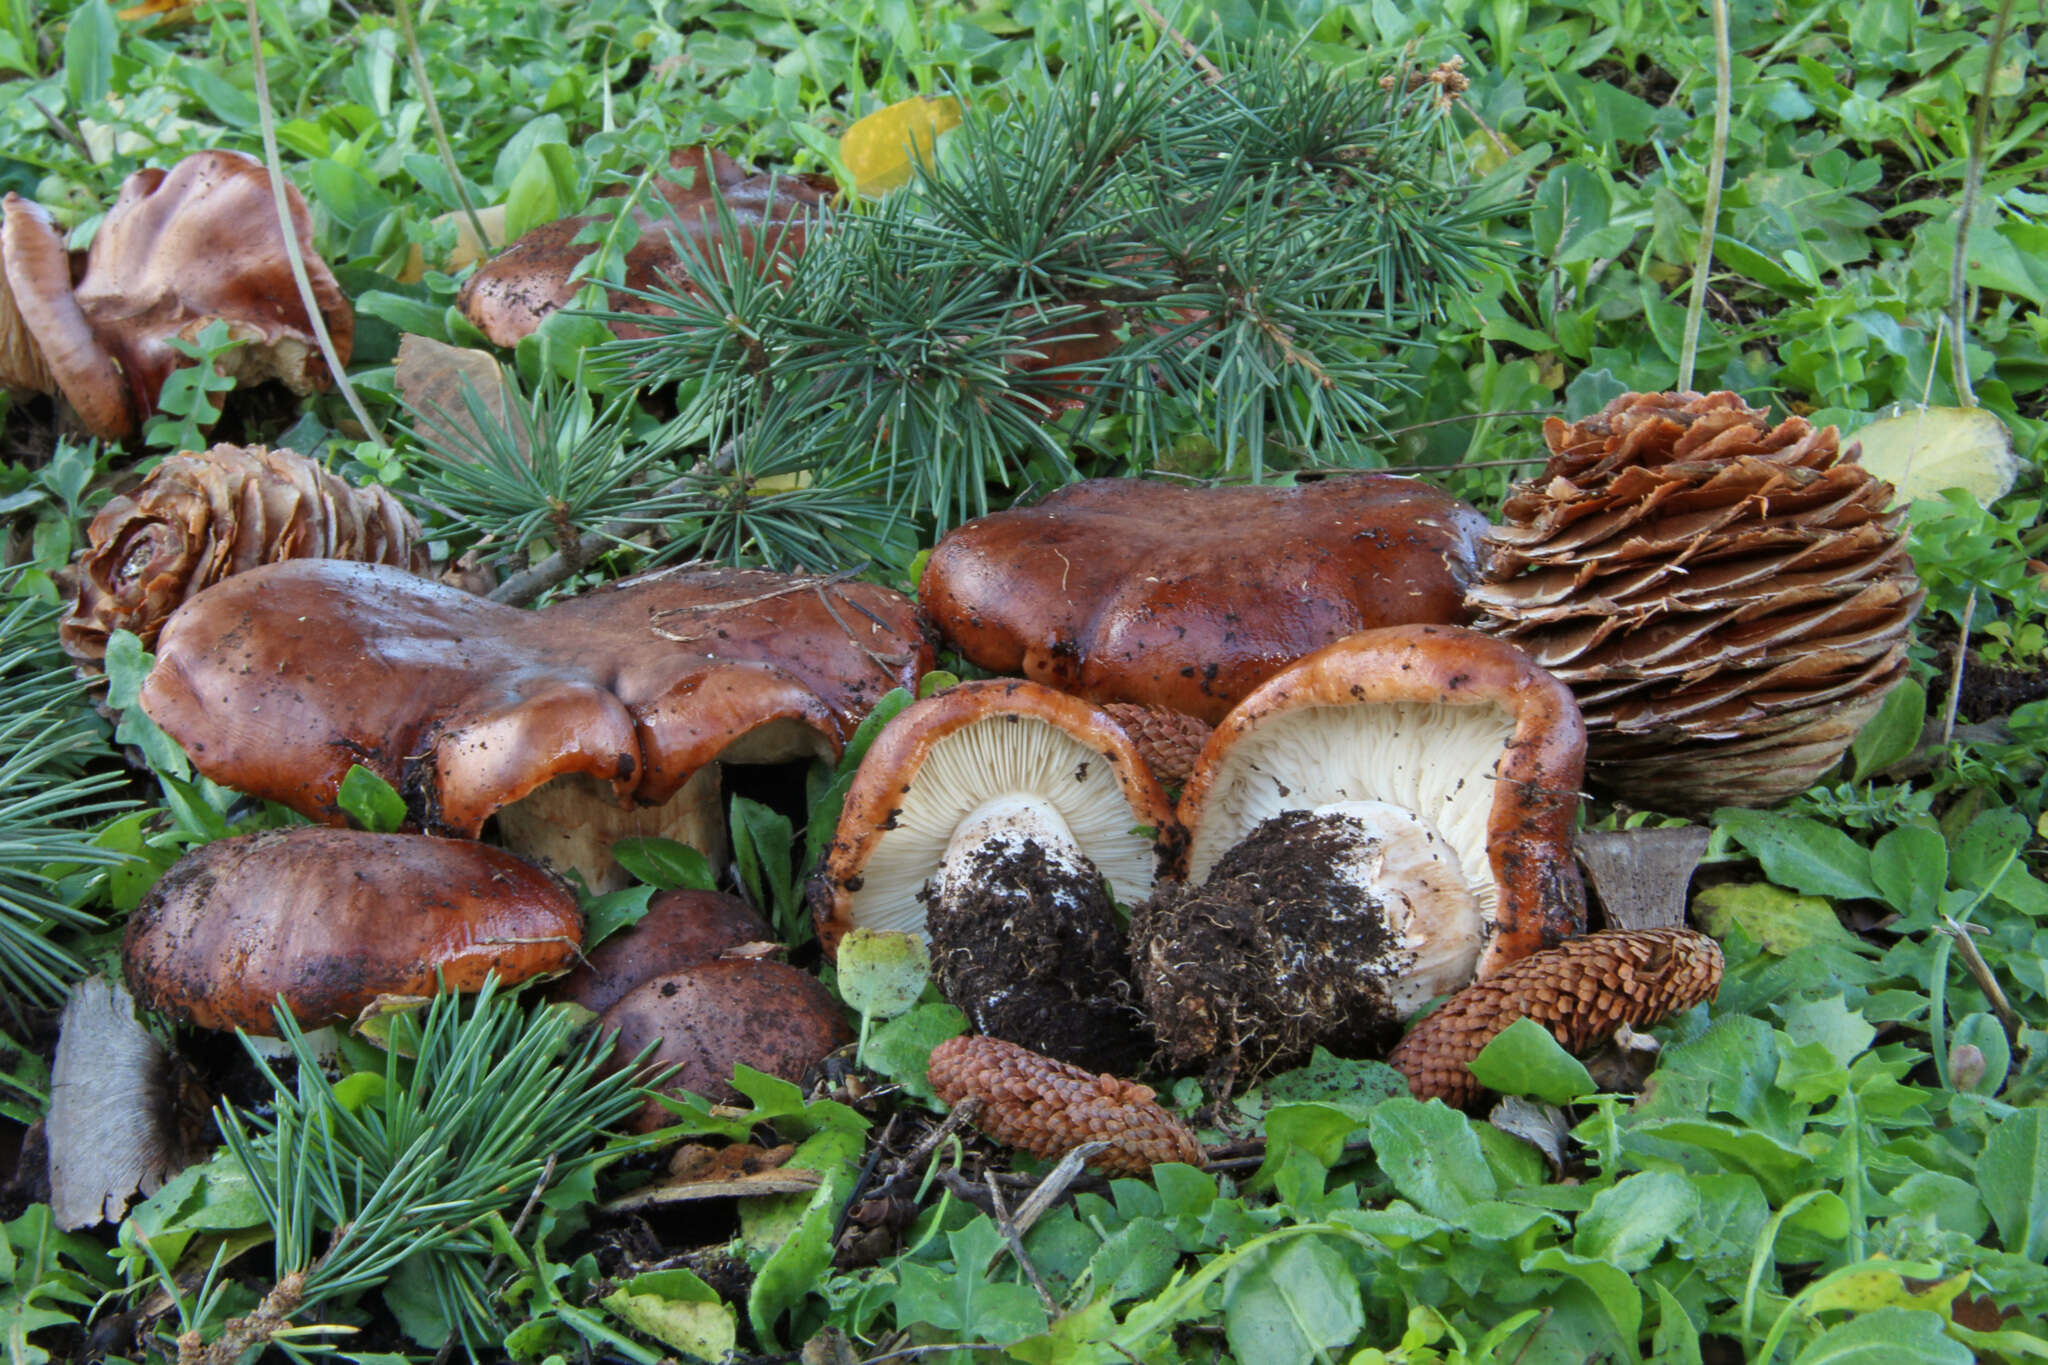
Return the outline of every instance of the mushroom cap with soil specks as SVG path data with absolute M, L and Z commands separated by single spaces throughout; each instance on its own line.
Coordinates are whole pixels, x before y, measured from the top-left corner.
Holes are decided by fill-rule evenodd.
M 652 898 L 644 917 L 594 947 L 572 971 L 548 986 L 549 999 L 574 1003 L 600 1015 L 644 980 L 719 959 L 723 953 L 747 944 L 773 944 L 776 933 L 752 907 L 739 898 L 716 891 L 679 889 L 664 891 Z
M 404 792 L 412 815 L 428 831 L 475 837 L 490 816 L 530 795 L 588 797 L 582 806 L 626 815 L 623 833 L 656 833 L 630 817 L 668 802 L 707 770 L 716 802 L 714 759 L 763 762 L 832 755 L 873 703 L 894 686 L 912 686 L 931 660 L 910 601 L 881 587 L 749 570 L 665 570 L 535 611 L 508 607 L 385 567 L 307 560 L 261 566 L 202 591 L 178 609 L 159 636 L 156 665 L 141 690 L 141 705 L 211 779 L 338 825 L 338 786 L 356 763 Z
M 1364 632 L 1312 654 L 1272 678 L 1238 705 L 1215 731 L 1181 797 L 1178 813 L 1189 833 L 1189 881 L 1203 880 L 1222 854 L 1276 814 L 1349 802 L 1383 802 L 1415 814 L 1453 846 L 1490 935 L 1478 959 L 1478 976 L 1584 929 L 1584 894 L 1572 856 L 1573 829 L 1583 771 L 1586 735 L 1570 691 L 1509 645 L 1468 630 L 1443 626 L 1411 626 Z
M 274 1003 L 283 1002 L 305 1029 L 353 1020 L 381 994 L 429 995 L 438 987 L 477 991 L 492 972 L 508 984 L 567 968 L 577 960 L 583 921 L 575 897 L 556 878 L 501 849 L 465 840 L 300 827 L 216 840 L 187 854 L 167 872 L 129 921 L 123 948 L 126 979 L 137 1000 L 151 1009 L 199 1027 L 275 1035 Z
M 794 1082 L 854 1036 L 840 1004 L 818 979 L 783 962 L 740 959 L 710 962 L 644 981 L 609 1008 L 598 1021 L 601 1032 L 618 1034 L 611 1064 L 623 1067 L 651 1043 L 658 1045 L 647 1063 L 656 1068 L 679 1067 L 675 1074 L 655 1088 L 667 1094 L 690 1090 L 716 1103 L 735 1103 L 742 1098 L 731 1084 L 736 1063 Z M 650 1098 L 630 1123 L 636 1132 L 650 1132 L 674 1120 L 667 1110 Z
M 1361 630 L 1407 623 L 1465 621 L 1464 592 L 1476 578 L 1478 546 L 1487 522 L 1474 508 L 1418 481 L 1386 475 L 1347 475 L 1285 487 L 1192 488 L 1133 479 L 1098 479 L 1063 488 L 1039 503 L 974 519 L 945 536 L 931 552 L 918 593 L 946 641 L 981 668 L 1031 679 L 1100 703 L 1118 701 L 1168 707 L 1212 723 L 1266 678 L 1315 649 Z
M 1052 867 L 1099 875 L 1119 902 L 1141 900 L 1160 871 L 1173 868 L 1180 835 L 1166 797 L 1123 730 L 1088 703 L 1033 683 L 997 680 L 961 684 L 913 704 L 890 722 L 865 756 L 847 795 L 812 901 L 821 939 L 830 952 L 849 929 L 920 932 L 926 929 L 926 884 L 939 879 L 942 891 L 957 890 L 978 857 L 1005 846 L 1037 845 Z

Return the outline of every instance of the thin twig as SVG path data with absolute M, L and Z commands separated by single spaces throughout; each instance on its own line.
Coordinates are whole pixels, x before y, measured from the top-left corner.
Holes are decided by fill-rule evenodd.
M 61 139 L 70 145 L 88 162 L 95 161 L 89 145 L 83 136 L 33 95 L 24 95 L 28 103 L 42 115 Z
M 1986 996 L 1993 1012 L 1997 1016 L 2011 1043 L 2017 1044 L 2023 1027 L 2023 1020 L 2009 1002 L 1988 964 L 1972 940 L 1970 928 L 1958 923 L 1953 917 L 1945 915 L 1938 931 L 1950 937 L 1955 946 L 1955 951 Z
M 1009 1251 L 1033 1285 L 1049 1317 L 1058 1315 L 1059 1305 L 1025 1251 L 1020 1230 L 1010 1216 L 992 1171 L 985 1173 L 987 1187 L 995 1207 L 997 1225 Z M 992 1262 L 985 1275 L 992 1271 L 996 1262 Z
M 456 197 L 477 239 L 478 251 L 489 251 L 490 243 L 480 218 L 469 196 L 442 119 L 415 32 L 409 0 L 395 0 L 395 14 L 407 52 L 415 83 L 419 89 L 438 152 L 449 175 Z
M 1691 390 L 1716 235 L 1725 170 L 1732 100 L 1732 67 L 1727 0 L 1711 0 L 1715 53 L 1715 93 L 1714 120 L 1708 181 L 1678 370 L 1677 387 L 1680 392 Z
M 367 436 L 380 450 L 388 448 L 384 437 L 362 403 L 346 373 L 314 293 L 300 247 L 286 188 L 263 52 L 257 0 L 245 0 L 251 47 L 252 74 L 266 165 L 287 260 L 312 331 L 333 382 Z
M 1982 86 L 1978 92 L 1973 116 L 1963 190 L 1958 206 L 1955 245 L 1951 271 L 1949 309 L 1951 370 L 1959 404 L 1974 407 L 1976 402 L 1969 378 L 1967 360 L 1966 273 L 1969 232 L 1983 177 L 1992 96 L 2000 52 L 2011 27 L 2013 0 L 2001 0 L 1987 54 Z
M 1973 586 L 1966 601 L 1956 658 L 1944 711 L 1942 730 L 1942 742 L 1945 747 L 1953 736 L 1961 689 L 1968 656 L 1971 629 L 1977 597 L 1977 589 Z
M 1202 54 L 1199 48 L 1173 25 L 1147 0 L 1136 0 L 1137 7 L 1165 36 L 1177 46 L 1211 86 L 1221 85 L 1225 79 L 1222 72 Z

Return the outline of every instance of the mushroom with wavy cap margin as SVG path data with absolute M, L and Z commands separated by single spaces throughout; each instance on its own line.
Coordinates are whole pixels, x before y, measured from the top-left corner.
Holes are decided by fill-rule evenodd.
M 1361 633 L 1314 653 L 1269 680 L 1237 706 L 1211 736 L 1177 811 L 1189 834 L 1188 883 L 1163 888 L 1133 916 L 1133 958 L 1163 1052 L 1179 1066 L 1205 1060 L 1234 1077 L 1285 1064 L 1317 1044 L 1372 1051 L 1428 1000 L 1583 929 L 1584 897 L 1571 852 L 1586 736 L 1570 691 L 1504 642 L 1453 626 L 1409 626 Z
M 237 345 L 218 360 L 229 376 L 246 385 L 274 378 L 301 395 L 332 383 L 289 265 L 266 168 L 261 161 L 236 151 L 214 150 L 189 155 L 168 171 L 152 168 L 130 174 L 95 235 L 74 285 L 63 243 L 40 208 L 9 194 L 0 254 L 20 314 L 57 386 L 94 436 L 126 440 L 157 410 L 162 385 L 174 369 L 191 362 L 173 343 L 194 338 L 210 323 L 220 319 Z M 286 184 L 288 212 L 319 311 L 342 364 L 353 349 L 354 314 L 331 271 L 313 248 L 310 215 L 296 189 Z
M 1090 480 L 1061 490 L 1034 505 L 971 520 L 944 537 L 931 553 L 918 592 L 945 640 L 981 668 L 1029 678 L 1092 701 L 1162 705 L 1213 724 L 1257 685 L 1303 655 L 1360 630 L 1401 624 L 1462 622 L 1486 521 L 1475 509 L 1418 481 L 1386 475 L 1346 475 L 1284 487 L 1193 488 L 1131 479 Z
M 830 755 L 888 689 L 912 686 L 932 660 L 910 601 L 875 585 L 749 570 L 691 567 L 656 572 L 534 611 L 507 607 L 383 566 L 300 559 L 238 573 L 189 600 L 166 622 L 140 704 L 210 779 L 340 825 L 339 783 L 361 763 L 405 793 L 411 816 L 427 831 L 475 838 L 493 815 L 510 846 L 581 872 L 592 888 L 624 884 L 607 852 L 614 838 L 637 833 L 679 838 L 723 858 L 717 760 L 757 763 Z

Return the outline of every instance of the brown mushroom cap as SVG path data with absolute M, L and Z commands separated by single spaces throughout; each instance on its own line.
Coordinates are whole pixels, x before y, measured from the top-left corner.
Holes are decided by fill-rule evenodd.
M 90 432 L 109 440 L 132 435 L 135 425 L 120 371 L 93 332 L 74 295 L 70 256 L 45 209 L 10 192 L 0 203 L 5 222 L 0 224 L 0 267 L 20 328 L 9 324 L 5 347 L 10 362 L 0 380 L 7 387 L 62 394 Z
M 1075 698 L 1031 682 L 994 680 L 961 684 L 913 704 L 891 721 L 865 755 L 848 793 L 811 902 L 820 936 L 829 953 L 852 927 L 922 932 L 926 916 L 920 896 L 961 826 L 1001 796 L 1013 794 L 1057 805 L 1078 848 L 1125 903 L 1141 899 L 1157 874 L 1176 865 L 1181 835 L 1163 791 L 1124 731 L 1103 713 Z
M 824 176 L 752 174 L 725 153 L 690 147 L 671 154 L 670 168 L 695 172 L 688 186 L 660 177 L 652 183 L 674 214 L 635 207 L 632 215 L 641 235 L 625 256 L 625 290 L 676 288 L 682 281 L 677 235 L 695 239 L 701 251 L 715 249 L 721 228 L 714 204 L 722 197 L 749 255 L 765 242 L 786 256 L 802 253 L 805 237 L 804 216 L 837 190 Z M 549 315 L 570 303 L 591 279 L 571 278 L 575 268 L 594 248 L 577 237 L 598 215 L 562 218 L 533 228 L 481 266 L 458 292 L 457 307 L 494 344 L 508 348 L 536 330 Z M 623 290 L 613 290 L 608 306 L 627 313 L 653 313 L 660 306 Z M 646 335 L 630 324 L 616 325 L 621 336 Z
M 304 559 L 256 567 L 201 592 L 178 609 L 159 636 L 157 664 L 141 689 L 142 706 L 210 779 L 339 825 L 338 784 L 358 762 L 405 792 L 418 822 L 435 832 L 475 837 L 489 816 L 559 777 L 582 778 L 622 808 L 662 805 L 719 756 L 761 762 L 834 752 L 874 702 L 892 686 L 912 686 L 931 661 L 910 602 L 884 588 L 744 570 L 665 570 L 535 612 L 508 607 L 383 566 Z
M 930 554 L 919 595 L 947 642 L 983 669 L 1024 676 L 1096 702 L 1123 701 L 1167 706 L 1213 723 L 1258 684 L 1300 656 L 1362 629 L 1412 623 L 1456 623 L 1467 619 L 1462 596 L 1477 574 L 1477 546 L 1487 522 L 1475 509 L 1418 481 L 1383 475 L 1347 475 L 1289 487 L 1196 488 L 1130 479 L 1092 480 L 1062 489 L 1038 504 L 971 520 L 942 539 Z
M 249 384 L 273 378 L 302 395 L 332 383 L 285 254 L 267 168 L 244 153 L 215 149 L 186 157 L 170 170 L 146 169 L 128 176 L 92 243 L 76 294 L 78 306 L 125 377 L 134 411 L 145 418 L 155 412 L 162 385 L 173 369 L 190 362 L 171 344 L 176 339 L 191 339 L 216 318 L 226 322 L 231 336 L 246 342 L 221 359 L 234 378 Z M 286 195 L 296 241 L 323 320 L 342 364 L 352 351 L 354 314 L 331 271 L 314 250 L 310 215 L 297 189 L 286 183 Z
M 440 981 L 455 990 L 477 991 L 492 971 L 509 984 L 573 964 L 583 931 L 576 899 L 555 878 L 503 850 L 468 841 L 302 827 L 217 840 L 189 853 L 167 872 L 129 921 L 123 948 L 128 986 L 144 1006 L 200 1027 L 275 1034 L 272 1005 L 281 999 L 307 1029 L 352 1020 L 382 994 L 431 995 Z
M 775 940 L 774 931 L 752 906 L 734 896 L 714 891 L 670 890 L 653 897 L 643 918 L 590 951 L 579 965 L 548 988 L 551 1000 L 572 1002 L 600 1015 L 642 981 L 719 959 L 722 953 L 745 944 Z
M 1583 930 L 1586 908 L 1571 846 L 1585 754 L 1585 730 L 1570 691 L 1511 645 L 1469 630 L 1445 626 L 1406 626 L 1361 633 L 1310 655 L 1269 680 L 1231 711 L 1213 735 L 1180 799 L 1178 815 L 1190 834 L 1188 876 L 1201 880 L 1226 849 L 1281 810 L 1311 810 L 1336 802 L 1381 801 L 1413 812 L 1436 826 L 1455 848 L 1493 934 L 1477 964 L 1482 979 L 1507 963 Z
M 730 1083 L 736 1063 L 792 1081 L 854 1037 L 839 1003 L 817 978 L 779 961 L 741 959 L 708 963 L 645 981 L 607 1010 L 598 1022 L 601 1032 L 618 1032 L 613 1065 L 624 1065 L 650 1043 L 659 1043 L 649 1062 L 656 1067 L 679 1066 L 677 1073 L 659 1087 L 665 1093 L 694 1092 L 714 1102 L 733 1103 L 742 1098 Z M 673 1120 L 667 1111 L 650 1098 L 630 1124 L 636 1132 L 650 1132 Z

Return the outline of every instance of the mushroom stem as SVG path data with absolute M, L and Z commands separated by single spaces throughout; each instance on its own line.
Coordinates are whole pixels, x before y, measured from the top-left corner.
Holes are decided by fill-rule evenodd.
M 1353 834 L 1351 846 L 1331 869 L 1377 905 L 1400 946 L 1373 968 L 1388 975 L 1391 1002 L 1402 1018 L 1410 1017 L 1433 997 L 1461 988 L 1471 980 L 1485 936 L 1485 922 L 1479 903 L 1462 871 L 1458 852 L 1435 825 L 1416 813 L 1383 801 L 1341 801 L 1318 806 L 1312 815 L 1342 819 Z
M 674 796 L 657 805 L 621 808 L 609 787 L 579 773 L 559 777 L 496 812 L 498 832 L 506 847 L 526 858 L 545 861 L 561 872 L 576 871 L 590 892 L 601 894 L 631 886 L 633 879 L 618 863 L 610 850 L 620 838 L 653 836 L 668 838 L 701 851 L 714 868 L 723 865 L 728 850 L 722 799 L 721 764 L 704 763 Z
M 1053 865 L 1077 878 L 1100 878 L 1061 815 L 1051 803 L 1028 795 L 1004 794 L 988 801 L 968 814 L 956 827 L 933 879 L 932 891 L 934 900 L 962 886 L 969 880 L 988 881 L 987 859 L 1016 853 L 1035 841 Z

